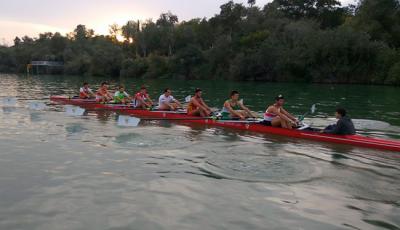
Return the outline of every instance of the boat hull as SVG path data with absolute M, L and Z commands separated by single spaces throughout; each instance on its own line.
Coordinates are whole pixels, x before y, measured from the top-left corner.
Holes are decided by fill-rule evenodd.
M 395 151 L 400 152 L 400 141 L 375 138 L 358 135 L 337 135 L 325 134 L 317 132 L 285 129 L 268 126 L 252 122 L 231 121 L 227 121 L 211 119 L 199 119 L 199 117 L 193 117 L 185 114 L 173 113 L 166 111 L 151 111 L 134 109 L 128 106 L 120 105 L 113 105 L 96 103 L 95 101 L 82 99 L 70 99 L 66 97 L 58 96 L 54 96 L 49 99 L 55 102 L 62 104 L 67 104 L 80 106 L 87 109 L 100 110 L 109 110 L 128 115 L 136 116 L 142 118 L 176 119 L 184 119 L 185 122 L 190 123 L 204 124 L 204 125 L 228 128 L 253 132 L 271 134 L 289 137 L 330 143 L 343 144 L 376 149 Z

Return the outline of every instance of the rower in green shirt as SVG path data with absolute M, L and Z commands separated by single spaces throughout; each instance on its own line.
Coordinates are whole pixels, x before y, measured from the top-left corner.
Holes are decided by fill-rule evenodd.
M 124 86 L 120 85 L 122 86 L 119 86 L 119 90 L 115 92 L 114 97 L 114 102 L 118 104 L 128 104 L 131 100 L 131 99 L 128 93 L 125 92 Z
M 227 119 L 238 118 L 242 119 L 242 120 L 248 117 L 256 117 L 247 107 L 243 105 L 243 103 L 239 101 L 239 92 L 237 91 L 232 91 L 230 95 L 230 99 L 226 101 L 225 102 L 222 111 L 221 111 L 223 119 Z

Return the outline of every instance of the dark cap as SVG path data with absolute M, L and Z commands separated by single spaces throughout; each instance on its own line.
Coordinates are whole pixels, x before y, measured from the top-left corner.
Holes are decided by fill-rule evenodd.
M 199 88 L 196 88 L 195 90 L 195 94 L 196 93 L 203 91 Z
M 279 94 L 281 95 L 276 96 L 275 99 L 277 101 L 283 99 L 285 99 L 283 95 Z

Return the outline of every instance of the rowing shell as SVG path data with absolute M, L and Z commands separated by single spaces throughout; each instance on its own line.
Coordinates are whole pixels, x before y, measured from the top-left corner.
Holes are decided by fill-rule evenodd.
M 239 121 L 225 120 L 205 119 L 203 120 L 198 117 L 189 116 L 185 114 L 172 112 L 140 110 L 126 106 L 102 104 L 93 102 L 93 100 L 77 99 L 69 99 L 68 97 L 58 96 L 53 96 L 49 98 L 55 102 L 62 104 L 70 104 L 80 106 L 87 109 L 94 109 L 109 110 L 128 115 L 136 116 L 142 118 L 157 118 L 180 119 L 185 119 L 185 122 L 194 123 L 227 128 L 250 131 L 260 133 L 272 134 L 277 135 L 295 138 L 305 139 L 323 142 L 342 144 L 377 149 L 384 150 L 388 150 L 400 152 L 400 141 L 396 140 L 389 140 L 357 135 L 335 135 L 303 130 L 292 130 L 268 126 L 263 125 L 252 121 Z

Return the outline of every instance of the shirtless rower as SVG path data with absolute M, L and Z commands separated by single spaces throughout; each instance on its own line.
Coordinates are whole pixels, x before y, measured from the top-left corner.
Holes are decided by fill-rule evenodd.
M 96 100 L 99 102 L 108 102 L 112 100 L 113 98 L 113 96 L 109 93 L 108 88 L 108 84 L 107 82 L 103 82 L 101 85 L 101 86 L 96 93 Z
M 206 117 L 210 115 L 211 114 L 211 110 L 206 104 L 202 98 L 202 90 L 198 88 L 195 90 L 195 94 L 194 97 L 192 97 L 188 105 L 187 112 L 188 115 L 193 116 L 197 116 Z
M 280 95 L 275 98 L 275 103 L 267 108 L 267 109 L 264 115 L 264 119 L 263 124 L 275 127 L 280 127 L 288 129 L 293 129 L 293 128 L 298 126 L 299 122 L 295 117 L 284 109 L 283 106 L 285 102 L 283 95 Z

